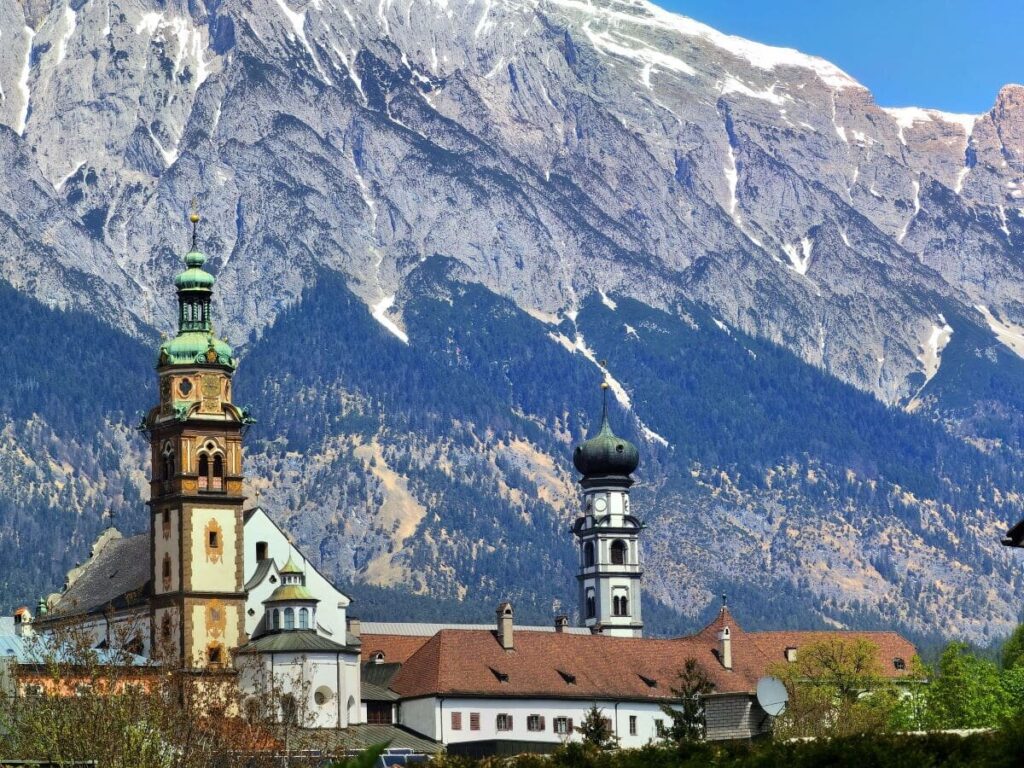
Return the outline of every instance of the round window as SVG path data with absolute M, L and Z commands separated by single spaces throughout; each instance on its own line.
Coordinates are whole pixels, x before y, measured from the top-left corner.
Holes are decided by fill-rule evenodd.
M 314 701 L 318 706 L 322 706 L 328 703 L 333 698 L 333 692 L 325 686 L 322 686 L 314 691 Z
M 604 498 L 597 498 L 594 504 L 595 508 L 598 512 L 602 512 L 607 508 L 607 503 Z
M 186 378 L 186 379 L 181 380 L 178 386 L 179 393 L 184 397 L 186 397 L 192 392 L 193 386 L 190 380 Z

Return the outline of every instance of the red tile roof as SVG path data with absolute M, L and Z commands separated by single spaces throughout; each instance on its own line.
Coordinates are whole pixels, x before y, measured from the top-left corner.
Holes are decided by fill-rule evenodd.
M 907 678 L 912 676 L 911 661 L 917 654 L 915 646 L 896 632 L 886 631 L 766 631 L 747 634 L 760 648 L 771 664 L 786 661 L 786 648 L 796 648 L 799 657 L 799 649 L 814 643 L 835 639 L 850 640 L 863 639 L 878 647 L 877 659 L 883 675 L 890 678 Z M 895 659 L 903 659 L 904 670 L 896 669 Z
M 718 642 L 696 637 L 676 640 L 639 639 L 524 631 L 514 631 L 514 649 L 503 650 L 493 630 L 444 630 L 433 636 L 419 651 L 413 654 L 391 681 L 391 688 L 405 698 L 442 695 L 643 700 L 668 699 L 688 658 L 695 658 L 715 685 L 715 693 L 751 692 L 755 689 L 758 675 L 750 672 L 768 666 L 759 647 L 752 643 L 739 650 L 734 643 L 734 669 L 725 671 L 715 655 Z
M 894 632 L 745 632 L 724 607 L 715 620 L 695 635 L 672 639 L 615 638 L 605 636 L 514 630 L 514 649 L 504 651 L 493 629 L 444 629 L 431 636 L 363 635 L 362 646 L 366 660 L 379 649 L 385 653 L 385 661 L 403 663 L 389 684 L 403 699 L 439 695 L 640 700 L 670 699 L 686 661 L 694 657 L 715 686 L 715 693 L 753 693 L 759 678 L 767 674 L 774 663 L 785 661 L 785 648 L 800 647 L 828 638 L 865 638 L 878 646 L 881 666 L 889 677 L 904 677 L 910 672 L 895 670 L 892 659 L 903 658 L 908 664 L 917 651 L 911 643 Z M 719 633 L 724 626 L 730 627 L 732 670 L 726 670 L 719 659 Z
M 362 650 L 362 658 L 364 662 L 372 660 L 373 655 L 379 651 L 384 653 L 384 663 L 404 663 L 430 640 L 430 636 L 389 635 L 363 633 L 360 638 Z

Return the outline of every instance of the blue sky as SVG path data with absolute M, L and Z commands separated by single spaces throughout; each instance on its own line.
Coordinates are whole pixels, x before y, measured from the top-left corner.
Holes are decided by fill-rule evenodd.
M 870 88 L 881 106 L 917 106 L 955 112 L 979 113 L 990 109 L 1000 86 L 1009 82 L 1024 83 L 1024 0 L 832 0 L 653 0 L 659 5 L 701 21 L 719 30 L 769 44 L 791 47 L 828 59 Z

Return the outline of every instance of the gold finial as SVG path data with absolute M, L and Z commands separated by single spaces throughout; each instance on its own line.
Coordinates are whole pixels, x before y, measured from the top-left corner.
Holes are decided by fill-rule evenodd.
M 602 381 L 600 387 L 604 390 L 608 389 L 609 385 L 607 381 Z
M 198 211 L 198 202 L 196 197 L 193 197 L 191 203 L 191 211 L 189 217 L 189 219 L 192 225 L 192 244 L 191 248 L 194 252 L 197 247 L 197 226 L 200 219 L 200 215 Z

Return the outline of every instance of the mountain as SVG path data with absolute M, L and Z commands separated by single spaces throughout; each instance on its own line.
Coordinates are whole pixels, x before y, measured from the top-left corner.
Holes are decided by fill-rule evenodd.
M 335 576 L 372 601 L 410 592 L 442 605 L 481 605 L 510 594 L 540 621 L 573 599 L 571 446 L 593 425 L 601 360 L 607 360 L 620 430 L 642 447 L 636 506 L 648 525 L 646 586 L 656 630 L 692 624 L 722 590 L 753 625 L 897 625 L 920 639 L 954 635 L 986 643 L 1016 623 L 1020 562 L 998 542 L 1007 525 L 1021 516 L 1024 334 L 1024 87 L 1007 85 L 984 116 L 880 108 L 867 89 L 827 61 L 725 35 L 640 0 L 595 2 L 250 0 L 161 4 L 144 0 L 0 0 L 0 275 L 13 324 L 2 342 L 17 385 L 0 395 L 0 513 L 8 601 L 50 589 L 112 512 L 128 527 L 145 525 L 141 444 L 130 428 L 133 413 L 152 399 L 151 354 L 157 334 L 174 325 L 170 281 L 186 243 L 183 215 L 193 196 L 202 200 L 202 240 L 218 278 L 218 327 L 242 349 L 237 391 L 251 400 L 261 424 L 251 432 L 251 488 Z

